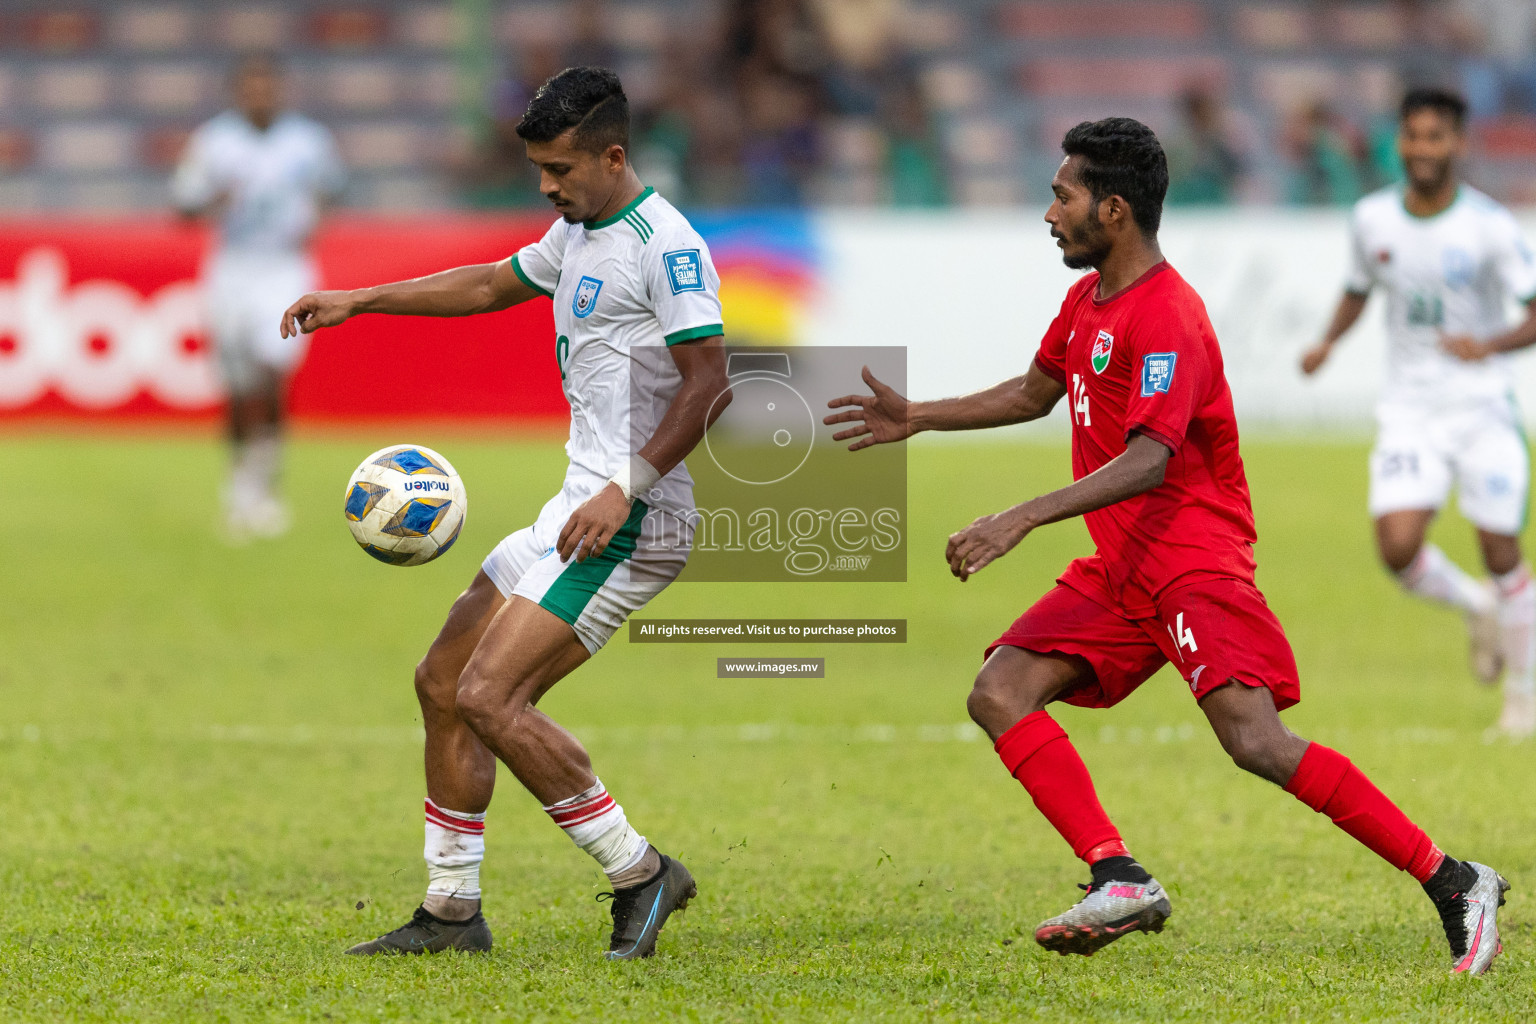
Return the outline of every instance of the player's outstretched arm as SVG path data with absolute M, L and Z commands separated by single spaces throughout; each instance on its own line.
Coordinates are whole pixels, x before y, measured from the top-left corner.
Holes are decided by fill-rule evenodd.
M 1113 505 L 1161 485 L 1171 452 L 1164 444 L 1137 432 L 1128 439 L 1126 451 L 1093 473 L 1066 487 L 993 515 L 983 516 L 950 537 L 945 554 L 953 575 L 963 581 L 1012 549 L 1036 528 Z
M 604 488 L 574 511 L 557 539 L 557 550 L 563 562 L 574 554 L 579 561 L 601 553 L 630 516 L 633 498 L 643 497 L 659 479 L 676 467 L 700 442 L 708 428 L 730 403 L 731 395 L 723 336 L 715 336 L 669 346 L 668 351 L 684 380 L 650 439 Z
M 306 294 L 284 312 L 279 330 L 284 338 L 341 324 L 357 314 L 368 313 L 446 317 L 465 316 L 505 309 L 542 294 L 518 278 L 509 259 L 497 263 L 465 266 L 410 280 L 346 291 L 323 291 Z
M 825 416 L 824 424 L 850 423 L 854 425 L 832 435 L 835 440 L 853 440 L 848 449 L 854 451 L 876 444 L 900 441 L 924 430 L 962 430 L 986 428 L 1028 421 L 1047 415 L 1067 390 L 1033 364 L 1026 374 L 966 396 L 923 402 L 911 402 L 875 377 L 866 365 L 861 373 L 864 381 L 871 389 L 871 395 L 847 395 L 829 401 L 828 408 L 846 410 Z
M 1517 351 L 1536 344 L 1536 299 L 1532 299 L 1526 306 L 1527 312 L 1526 318 L 1518 325 L 1505 333 L 1486 339 L 1478 339 L 1465 335 L 1444 336 L 1440 342 L 1441 348 L 1450 354 L 1464 361 L 1477 361 L 1494 354 Z
M 1313 375 L 1321 368 L 1342 336 L 1350 330 L 1363 312 L 1369 297 L 1368 293 L 1345 291 L 1321 340 L 1302 354 L 1301 369 L 1305 375 Z

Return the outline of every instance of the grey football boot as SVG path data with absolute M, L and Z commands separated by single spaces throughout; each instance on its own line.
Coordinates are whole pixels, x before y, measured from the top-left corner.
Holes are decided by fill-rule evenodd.
M 1435 900 L 1455 962 L 1453 973 L 1481 974 L 1487 971 L 1502 948 L 1497 922 L 1497 911 L 1505 902 L 1504 894 L 1511 885 L 1492 868 L 1473 862 L 1462 862 L 1476 874 L 1470 885 L 1442 900 Z
M 438 918 L 419 905 L 408 923 L 375 939 L 360 943 L 346 950 L 348 955 L 389 955 L 435 953 L 450 949 L 468 952 L 486 952 L 492 948 L 492 936 L 488 924 L 480 911 L 464 921 L 449 921 Z
M 1043 947 L 1063 955 L 1074 953 L 1088 956 L 1124 935 L 1134 931 L 1160 932 L 1171 913 L 1171 904 L 1160 884 L 1153 878 L 1144 882 L 1110 881 L 1082 886 L 1086 891 L 1084 898 L 1069 910 L 1040 924 L 1035 931 L 1035 939 Z
M 697 896 L 697 887 L 690 873 L 681 863 L 663 854 L 660 858 L 661 866 L 656 875 L 644 883 L 597 895 L 598 901 L 611 900 L 611 914 L 613 922 L 609 951 L 604 954 L 606 959 L 623 960 L 649 957 L 655 953 L 657 936 L 671 913 L 685 909 L 690 901 Z

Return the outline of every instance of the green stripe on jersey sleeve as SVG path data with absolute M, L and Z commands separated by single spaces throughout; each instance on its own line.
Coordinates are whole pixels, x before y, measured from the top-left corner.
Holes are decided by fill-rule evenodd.
M 723 325 L 718 323 L 681 330 L 665 335 L 665 341 L 668 346 L 689 341 L 716 336 L 723 335 Z
M 636 212 L 632 212 L 624 217 L 624 221 L 635 230 L 643 244 L 647 244 L 652 234 L 649 224 Z
M 553 293 L 537 284 L 525 273 L 521 267 L 517 256 L 511 257 L 511 264 L 515 274 L 523 283 L 537 292 L 547 297 L 553 297 Z

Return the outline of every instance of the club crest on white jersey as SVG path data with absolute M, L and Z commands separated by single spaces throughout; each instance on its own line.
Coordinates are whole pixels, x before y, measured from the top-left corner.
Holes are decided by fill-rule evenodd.
M 572 313 L 578 318 L 585 318 L 589 316 L 595 307 L 598 296 L 603 286 L 603 281 L 584 275 L 580 280 L 572 301 Z

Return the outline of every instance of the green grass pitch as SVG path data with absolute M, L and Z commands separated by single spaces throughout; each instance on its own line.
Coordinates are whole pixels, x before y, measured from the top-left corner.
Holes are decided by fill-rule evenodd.
M 701 898 L 668 926 L 652 962 L 602 963 L 608 926 L 601 877 L 505 772 L 488 820 L 485 880 L 493 955 L 357 961 L 340 950 L 404 921 L 423 884 L 420 751 L 410 670 L 486 549 L 532 517 L 563 471 L 558 441 L 389 429 L 302 437 L 288 473 L 297 528 L 280 542 L 231 550 L 213 530 L 222 451 L 210 437 L 10 433 L 6 441 L 4 606 L 0 629 L 0 1020 L 849 1020 L 1528 1021 L 1536 1017 L 1536 745 L 1484 744 L 1499 698 L 1470 681 L 1458 619 L 1398 595 L 1369 550 L 1363 444 L 1270 441 L 1246 448 L 1261 535 L 1259 581 L 1290 633 L 1302 671 L 1304 702 L 1285 717 L 1295 730 L 1344 750 L 1453 854 L 1493 863 L 1513 881 L 1500 966 L 1485 979 L 1453 977 L 1438 920 L 1418 888 L 1284 793 L 1229 764 L 1177 676 L 1165 671 L 1117 710 L 1060 712 L 1133 850 L 1170 889 L 1175 912 L 1162 936 L 1131 936 L 1088 960 L 1047 955 L 1030 940 L 1034 924 L 1071 904 L 1087 874 L 966 722 L 963 701 L 983 649 L 1088 542 L 1080 523 L 1049 527 L 962 588 L 941 563 L 945 535 L 972 519 L 1068 479 L 1060 442 L 918 443 L 911 448 L 911 581 L 904 585 L 677 585 L 648 610 L 654 616 L 884 616 L 910 619 L 906 646 L 778 647 L 614 644 L 549 696 L 544 707 L 588 742 L 599 772 L 640 829 L 697 875 Z M 339 513 L 344 480 L 362 454 L 398 439 L 433 444 L 456 462 L 473 498 L 464 538 L 441 562 L 408 571 L 379 565 L 355 549 Z M 825 680 L 716 680 L 713 659 L 731 653 L 826 655 Z M 1471 554 L 1469 529 L 1451 514 L 1436 536 L 1465 565 Z

